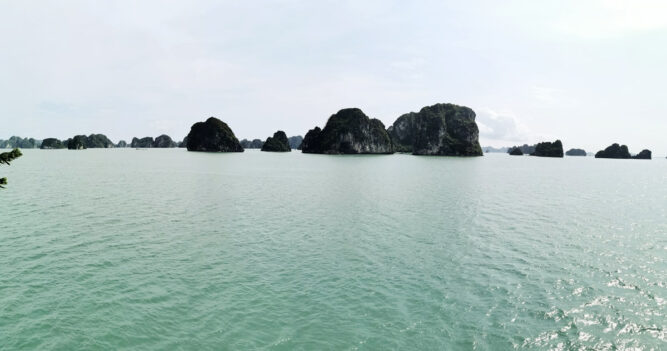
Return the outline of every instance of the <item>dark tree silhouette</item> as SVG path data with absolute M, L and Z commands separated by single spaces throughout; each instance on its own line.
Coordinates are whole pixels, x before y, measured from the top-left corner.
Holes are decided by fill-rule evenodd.
M 10 165 L 10 162 L 19 157 L 23 155 L 19 149 L 15 149 L 10 152 L 2 153 L 0 153 L 0 165 L 5 164 Z M 4 188 L 5 187 L 3 186 L 7 184 L 7 179 L 5 178 L 0 178 L 0 188 Z

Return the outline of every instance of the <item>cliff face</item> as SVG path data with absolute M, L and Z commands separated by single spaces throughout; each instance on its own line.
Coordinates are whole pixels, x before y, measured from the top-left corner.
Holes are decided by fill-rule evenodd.
M 47 138 L 42 141 L 42 143 L 40 147 L 42 149 L 62 149 L 66 147 L 59 139 L 53 138 Z
M 554 142 L 542 142 L 537 144 L 533 153 L 531 153 L 531 156 L 546 157 L 558 157 L 562 158 L 564 156 L 562 143 L 559 139 Z
M 395 152 L 407 152 L 417 155 L 473 156 L 479 156 L 483 155 L 479 140 L 479 130 L 475 120 L 476 115 L 473 110 L 467 107 L 450 104 L 437 104 L 432 106 L 424 107 L 418 113 L 413 112 L 400 116 L 388 130 Z
M 317 127 L 309 132 L 304 138 L 302 145 L 302 152 L 307 153 L 340 154 L 388 154 L 393 152 L 390 138 L 381 121 L 369 118 L 359 108 L 350 108 L 341 110 L 330 117 L 324 129 L 321 130 Z
M 627 159 L 631 158 L 627 145 L 620 145 L 615 143 L 603 150 L 596 153 L 595 158 L 608 158 L 623 159 Z
M 266 141 L 262 146 L 261 151 L 278 152 L 287 152 L 291 151 L 288 139 L 284 131 L 277 131 L 272 137 L 268 137 Z
M 188 151 L 223 152 L 243 152 L 244 150 L 228 125 L 215 117 L 211 117 L 204 122 L 198 122 L 193 125 L 187 137 L 187 146 Z
M 585 150 L 581 149 L 576 149 L 575 148 L 568 150 L 566 153 L 567 156 L 587 156 L 587 154 Z
M 159 135 L 154 141 L 152 145 L 153 148 L 173 148 L 177 146 L 177 143 L 172 140 L 172 138 L 167 135 Z

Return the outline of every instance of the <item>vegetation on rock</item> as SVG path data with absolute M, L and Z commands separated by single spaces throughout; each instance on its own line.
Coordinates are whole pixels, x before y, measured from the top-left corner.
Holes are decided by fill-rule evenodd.
M 418 113 L 412 112 L 400 116 L 388 130 L 392 143 L 394 152 L 407 152 L 417 155 L 473 156 L 483 156 L 482 150 L 478 140 L 479 130 L 475 120 L 476 115 L 473 110 L 467 107 L 450 104 L 437 104 L 422 108 Z
M 129 146 L 128 145 L 126 141 L 124 140 L 120 140 L 116 145 L 116 147 L 120 148 L 124 148 Z
M 260 149 L 263 147 L 264 143 L 262 140 L 258 139 L 253 139 L 252 141 L 246 140 L 248 139 L 244 139 L 240 141 L 241 146 L 245 149 Z
M 268 137 L 266 141 L 262 146 L 261 151 L 276 152 L 287 152 L 291 151 L 290 144 L 289 146 L 289 141 L 284 131 L 276 131 L 272 137 Z
M 244 150 L 231 129 L 227 124 L 214 117 L 210 117 L 204 122 L 198 122 L 193 125 L 187 137 L 187 147 L 188 151 L 221 152 L 243 152 Z
M 617 143 L 615 143 L 603 150 L 596 153 L 595 158 L 604 158 L 625 159 L 630 159 L 631 157 L 630 153 L 626 145 L 620 145 Z
M 651 160 L 652 158 L 652 153 L 650 150 L 646 149 L 645 149 L 638 154 L 632 157 L 634 159 L 640 159 Z
M 73 150 L 78 150 L 87 149 L 87 136 L 83 135 L 77 135 L 72 138 L 71 138 L 66 141 L 67 147 L 68 149 Z
M 40 147 L 42 149 L 61 149 L 66 148 L 66 145 L 62 144 L 64 143 L 58 139 L 54 138 L 47 138 L 42 141 L 42 143 Z
M 131 142 L 131 147 L 136 148 L 152 148 L 154 143 L 154 139 L 151 137 L 145 137 L 140 139 L 136 137 L 134 137 Z
M 10 152 L 0 153 L 0 165 L 4 164 L 9 165 L 14 160 L 22 155 L 21 151 L 17 148 L 16 148 Z M 7 185 L 7 178 L 3 177 L 4 178 L 0 178 L 0 188 L 4 188 L 4 185 Z
M 586 150 L 573 148 L 573 149 L 568 150 L 566 153 L 567 156 L 587 156 Z
M 532 156 L 545 157 L 558 157 L 562 158 L 564 155 L 562 143 L 559 139 L 554 142 L 544 142 L 538 143 L 535 147 L 535 151 L 529 155 Z
M 37 140 L 33 138 L 22 138 L 17 136 L 13 136 L 6 140 L 0 140 L 0 148 L 4 149 L 5 148 L 22 148 L 26 149 L 33 148 L 39 148 L 41 144 L 42 140 Z
M 513 156 L 520 156 L 524 155 L 524 154 L 520 147 L 514 147 L 510 149 L 508 153 Z
M 329 118 L 324 129 L 320 130 L 318 127 L 308 132 L 304 138 L 302 145 L 302 152 L 307 153 L 344 154 L 389 154 L 393 152 L 391 140 L 382 122 L 377 119 L 372 119 L 367 116 L 358 108 L 349 108 L 341 110 Z
M 168 135 L 162 135 L 158 136 L 154 141 L 152 145 L 153 148 L 173 148 L 177 146 L 177 143 L 172 140 Z

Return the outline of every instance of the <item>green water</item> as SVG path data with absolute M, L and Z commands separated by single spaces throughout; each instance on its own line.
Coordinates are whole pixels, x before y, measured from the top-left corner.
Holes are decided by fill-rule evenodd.
M 47 350 L 135 349 L 152 350 L 496 350 L 519 349 L 601 350 L 666 350 L 667 342 L 667 160 L 646 161 L 581 158 L 549 159 L 492 154 L 481 158 L 418 157 L 407 155 L 371 156 L 336 156 L 247 152 L 240 154 L 189 153 L 183 150 L 116 150 L 70 151 L 28 150 L 9 167 L 0 167 L 0 174 L 9 177 L 9 188 L 0 192 L 0 350 L 30 349 Z

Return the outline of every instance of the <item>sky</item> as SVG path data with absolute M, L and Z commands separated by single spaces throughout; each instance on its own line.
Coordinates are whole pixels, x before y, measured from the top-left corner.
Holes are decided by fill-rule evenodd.
M 449 102 L 470 107 L 476 112 L 482 146 L 503 146 L 561 139 L 565 148 L 578 147 L 595 152 L 615 142 L 627 144 L 633 153 L 647 147 L 660 156 L 667 153 L 667 2 L 647 0 L 471 1 L 377 1 L 373 0 L 155 1 L 20 1 L 0 0 L 0 140 L 16 135 L 41 139 L 48 137 L 67 138 L 77 134 L 104 133 L 113 140 L 167 134 L 180 141 L 194 123 L 213 115 L 228 123 L 239 139 L 265 138 L 282 129 L 289 135 L 302 135 L 315 126 L 323 127 L 328 117 L 343 108 L 356 107 L 389 126 L 401 115 L 432 104 Z

